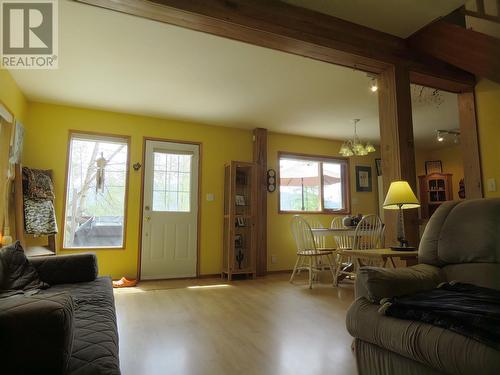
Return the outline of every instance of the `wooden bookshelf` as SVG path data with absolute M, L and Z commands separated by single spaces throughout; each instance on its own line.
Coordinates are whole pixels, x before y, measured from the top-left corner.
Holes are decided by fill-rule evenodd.
M 256 169 L 253 163 L 233 161 L 225 165 L 224 214 L 223 251 L 222 277 L 231 280 L 233 275 L 240 274 L 256 277 L 256 241 L 255 218 L 256 210 L 255 203 L 256 190 L 255 177 Z
M 447 201 L 453 200 L 452 185 L 452 174 L 433 173 L 433 174 L 419 176 L 420 190 L 421 216 L 422 219 L 426 219 L 430 218 L 437 208 L 443 203 Z

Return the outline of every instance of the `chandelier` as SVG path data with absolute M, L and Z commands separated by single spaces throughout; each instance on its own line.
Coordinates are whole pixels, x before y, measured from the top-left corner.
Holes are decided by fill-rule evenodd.
M 444 101 L 443 95 L 440 90 L 415 84 L 411 84 L 411 96 L 413 104 L 426 105 L 434 105 L 438 108 Z
M 339 151 L 339 154 L 345 157 L 349 157 L 354 155 L 359 156 L 364 156 L 376 151 L 375 147 L 368 141 L 364 146 L 359 139 L 357 135 L 357 124 L 361 119 L 353 119 L 354 127 L 354 136 L 352 140 L 348 140 L 343 143 Z

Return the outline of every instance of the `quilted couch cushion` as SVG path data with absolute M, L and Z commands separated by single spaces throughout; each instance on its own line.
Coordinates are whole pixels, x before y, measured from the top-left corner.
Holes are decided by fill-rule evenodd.
M 65 374 L 72 351 L 74 328 L 73 301 L 70 295 L 64 292 L 47 292 L 30 296 L 19 295 L 0 299 L 0 374 L 49 374 L 54 375 Z
M 62 284 L 51 287 L 49 292 L 66 291 L 72 296 L 74 304 L 74 316 L 75 322 L 73 348 L 68 367 L 69 374 L 78 375 L 111 375 L 120 374 L 118 354 L 118 336 L 111 278 L 99 277 L 93 281 L 70 284 Z
M 475 340 L 442 328 L 416 321 L 398 319 L 378 314 L 379 305 L 373 304 L 364 298 L 359 298 L 349 308 L 347 316 L 347 329 L 352 336 L 416 361 L 447 374 L 475 374 L 479 368 L 482 375 L 491 374 L 497 374 L 500 367 L 500 352 Z
M 97 256 L 92 253 L 81 253 L 77 254 L 52 256 L 38 257 L 33 257 L 29 259 L 30 264 L 36 269 L 41 280 L 51 285 L 85 282 L 92 281 L 97 277 L 98 273 Z

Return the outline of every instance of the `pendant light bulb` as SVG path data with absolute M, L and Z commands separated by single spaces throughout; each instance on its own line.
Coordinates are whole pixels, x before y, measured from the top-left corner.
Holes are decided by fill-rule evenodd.
M 378 91 L 378 86 L 377 82 L 375 78 L 372 78 L 370 88 L 371 92 L 375 92 L 374 93 Z

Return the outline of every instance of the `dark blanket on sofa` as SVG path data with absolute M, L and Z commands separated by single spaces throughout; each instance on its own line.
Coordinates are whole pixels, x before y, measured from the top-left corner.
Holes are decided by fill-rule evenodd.
M 385 315 L 403 319 L 416 320 L 448 329 L 476 340 L 500 350 L 500 291 L 468 284 L 451 282 L 443 284 L 433 290 L 400 297 L 396 297 L 380 302 L 384 304 L 381 309 Z

